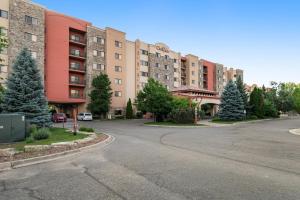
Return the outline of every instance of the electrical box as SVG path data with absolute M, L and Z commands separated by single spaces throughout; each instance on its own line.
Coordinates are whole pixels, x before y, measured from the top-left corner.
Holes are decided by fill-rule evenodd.
M 0 114 L 0 143 L 8 143 L 20 141 L 25 139 L 25 134 L 26 130 L 25 125 L 25 116 L 22 114 Z

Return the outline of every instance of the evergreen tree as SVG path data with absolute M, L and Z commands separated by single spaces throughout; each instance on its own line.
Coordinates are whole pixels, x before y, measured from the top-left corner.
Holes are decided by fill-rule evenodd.
M 4 92 L 5 91 L 3 86 L 0 84 L 0 113 L 3 111 L 2 106 L 3 102 L 3 98 Z
M 250 101 L 249 103 L 251 107 L 251 114 L 257 116 L 259 118 L 263 118 L 264 116 L 264 100 L 263 91 L 260 89 L 256 87 L 255 87 L 253 91 L 251 92 L 250 97 Z
M 132 105 L 130 97 L 127 103 L 126 110 L 126 119 L 132 119 L 133 117 L 133 110 Z
M 44 89 L 42 83 L 41 76 L 36 64 L 35 60 L 32 58 L 30 53 L 27 49 L 23 49 L 20 53 L 16 59 L 14 63 L 12 72 L 8 78 L 7 83 L 7 89 L 4 94 L 3 101 L 3 108 L 4 112 L 13 113 L 21 112 L 25 114 L 27 120 L 29 120 L 31 124 L 35 124 L 39 127 L 46 127 L 51 125 L 50 115 L 48 111 L 48 105 L 44 93 Z
M 239 91 L 234 83 L 230 80 L 226 86 L 225 85 L 224 91 L 221 97 L 221 101 L 220 108 L 218 115 L 220 119 L 225 121 L 236 120 L 240 120 L 244 119 L 245 116 L 244 111 L 244 107 L 243 100 L 241 96 Z
M 172 97 L 171 95 L 165 87 L 157 81 L 152 78 L 150 78 L 142 91 L 139 92 L 137 96 L 138 109 L 143 112 L 149 112 L 154 114 L 154 120 L 157 121 L 163 121 L 164 117 L 171 112 L 172 106 Z
M 92 82 L 93 89 L 89 95 L 91 99 L 91 101 L 88 105 L 88 110 L 90 110 L 91 111 L 93 115 L 104 116 L 109 112 L 109 108 L 110 108 L 112 94 L 111 83 L 109 79 L 107 74 L 102 74 L 101 72 L 101 74 L 95 77 Z
M 236 83 L 237 88 L 239 91 L 244 104 L 244 108 L 247 110 L 247 114 L 249 110 L 248 101 L 248 94 L 246 93 L 246 89 L 242 79 L 241 76 L 238 76 Z

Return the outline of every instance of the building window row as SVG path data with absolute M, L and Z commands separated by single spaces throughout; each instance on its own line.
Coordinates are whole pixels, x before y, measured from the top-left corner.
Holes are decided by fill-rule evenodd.
M 0 34 L 4 36 L 8 36 L 8 29 L 1 27 L 0 28 Z
M 8 71 L 8 66 L 4 65 L 0 65 L 0 73 L 7 73 Z
M 147 72 L 141 72 L 141 76 L 145 77 L 149 77 L 149 73 Z
M 71 62 L 70 64 L 70 68 L 73 69 L 77 70 L 81 68 L 81 64 L 78 62 Z
M 147 61 L 142 60 L 140 61 L 141 65 L 145 66 L 149 66 L 149 62 Z
M 93 69 L 96 70 L 105 70 L 105 65 L 103 64 L 94 63 L 93 65 Z
M 8 53 L 7 47 L 3 47 L 0 52 L 0 54 L 7 55 L 7 51 Z
M 148 55 L 150 53 L 146 50 L 141 49 L 141 54 L 144 55 Z
M 93 56 L 99 56 L 103 58 L 104 56 L 105 58 L 105 52 L 103 51 L 94 50 L 93 52 Z
M 2 10 L 0 10 L 0 17 L 8 19 L 8 11 Z
M 115 91 L 114 94 L 115 97 L 121 97 L 122 96 L 122 92 L 120 91 Z
M 169 75 L 165 75 L 165 80 L 170 80 L 170 79 Z
M 105 41 L 103 38 L 97 36 L 93 38 L 93 41 L 96 43 L 98 43 L 102 45 L 106 42 Z
M 37 59 L 37 52 L 31 51 L 30 50 L 31 56 L 33 59 Z
M 115 84 L 120 85 L 122 84 L 122 80 L 118 78 L 115 78 Z
M 122 72 L 122 67 L 120 66 L 115 66 L 115 72 Z
M 37 40 L 37 36 L 33 34 L 26 32 L 25 33 L 24 38 L 29 41 L 36 42 Z
M 155 66 L 156 67 L 160 67 L 160 63 L 156 63 Z
M 115 53 L 115 59 L 120 60 L 122 59 L 122 55 L 118 53 Z
M 169 66 L 167 65 L 165 65 L 165 70 L 169 70 Z
M 25 22 L 30 25 L 38 25 L 38 19 L 27 15 L 25 15 Z
M 122 48 L 122 42 L 116 40 L 115 43 L 115 47 Z

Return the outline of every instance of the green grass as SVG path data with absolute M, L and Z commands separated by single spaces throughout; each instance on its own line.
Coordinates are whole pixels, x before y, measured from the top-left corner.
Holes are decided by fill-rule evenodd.
M 226 121 L 219 119 L 215 119 L 211 120 L 212 123 L 227 124 L 232 124 L 242 122 L 247 122 L 252 121 L 263 120 L 259 118 L 254 119 L 248 118 L 249 119 L 239 120 Z M 270 118 L 263 118 L 266 119 L 272 119 Z
M 188 123 L 186 124 L 180 124 L 173 122 L 146 122 L 145 125 L 152 125 L 167 126 L 204 126 L 201 124 Z
M 66 129 L 60 128 L 50 128 L 51 134 L 49 138 L 48 139 L 40 140 L 33 140 L 32 142 L 28 142 L 27 144 L 26 140 L 24 141 L 10 144 L 6 144 L 0 145 L 0 149 L 7 148 L 14 148 L 19 151 L 20 151 L 24 150 L 24 146 L 27 145 L 49 145 L 53 143 L 60 142 L 64 142 L 71 141 L 75 140 L 82 139 L 88 136 L 88 135 L 80 133 L 77 133 L 77 135 L 74 135 L 70 132 L 66 131 Z

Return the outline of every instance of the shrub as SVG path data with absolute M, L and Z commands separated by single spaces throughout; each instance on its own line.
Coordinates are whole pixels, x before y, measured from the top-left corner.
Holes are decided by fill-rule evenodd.
M 35 124 L 31 124 L 33 125 L 30 125 L 29 129 L 29 133 L 31 134 L 35 134 L 33 133 L 37 132 L 37 126 Z
M 273 102 L 269 100 L 266 99 L 264 102 L 264 113 L 266 117 L 270 117 L 277 118 L 278 116 L 278 112 Z
M 49 129 L 47 128 L 42 128 L 38 129 L 34 134 L 33 132 L 33 138 L 36 140 L 41 140 L 49 138 L 50 134 L 51 134 Z
M 34 142 L 34 138 L 31 136 L 26 138 L 26 143 L 28 144 L 29 143 L 33 143 Z
M 251 115 L 246 117 L 248 118 L 246 119 L 251 120 L 257 120 L 259 118 L 255 115 Z
M 79 131 L 88 132 L 94 132 L 94 129 L 93 128 L 81 127 L 80 127 Z
M 193 123 L 194 121 L 194 110 L 192 109 L 176 109 L 178 110 L 173 110 L 170 114 L 169 116 L 172 121 L 176 123 L 184 123 L 182 124 Z

